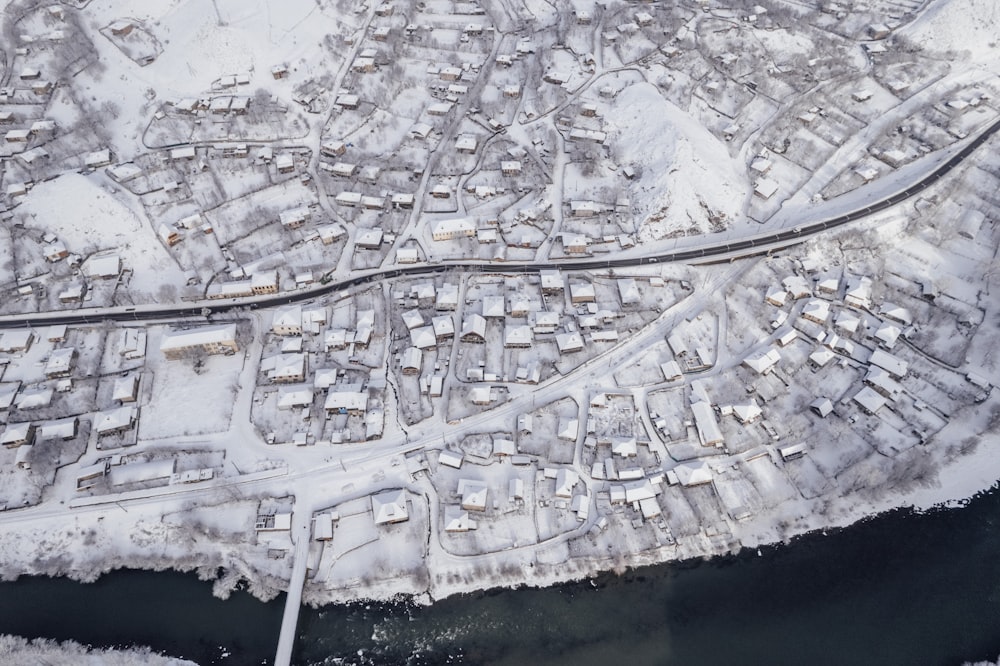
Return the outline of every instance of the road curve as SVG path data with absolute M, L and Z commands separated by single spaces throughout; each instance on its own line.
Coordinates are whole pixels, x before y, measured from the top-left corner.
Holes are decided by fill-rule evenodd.
M 51 312 L 0 318 L 0 327 L 64 324 L 69 325 L 89 324 L 101 321 L 166 320 L 222 314 L 243 308 L 267 308 L 308 300 L 371 283 L 396 278 L 438 274 L 443 272 L 512 273 L 534 273 L 544 270 L 592 270 L 691 261 L 715 257 L 748 256 L 765 252 L 779 245 L 793 244 L 815 234 L 850 223 L 892 207 L 920 193 L 936 183 L 1000 130 L 1000 119 L 991 125 L 960 151 L 908 188 L 871 204 L 840 216 L 797 226 L 793 229 L 689 249 L 654 255 L 621 259 L 575 260 L 523 263 L 491 262 L 462 262 L 408 266 L 363 273 L 340 281 L 327 283 L 318 288 L 270 296 L 218 301 L 201 301 L 196 304 L 160 308 L 147 306 L 103 309 L 98 311 Z

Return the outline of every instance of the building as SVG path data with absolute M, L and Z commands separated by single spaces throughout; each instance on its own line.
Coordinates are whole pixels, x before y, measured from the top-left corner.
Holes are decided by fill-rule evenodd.
M 34 442 L 35 434 L 35 426 L 29 422 L 8 424 L 2 435 L 0 435 L 0 444 L 8 448 L 14 448 L 22 446 L 29 446 Z
M 266 369 L 268 378 L 275 383 L 293 383 L 305 381 L 307 366 L 307 356 L 303 353 L 283 353 L 266 360 L 262 365 L 262 369 Z
M 485 343 L 487 322 L 483 316 L 475 313 L 470 313 L 463 322 L 460 337 L 461 341 L 480 344 Z
M 530 326 L 522 324 L 509 324 L 505 326 L 504 335 L 504 348 L 530 348 L 533 343 L 533 332 Z
M 406 492 L 402 489 L 392 489 L 371 496 L 371 502 L 373 518 L 376 525 L 390 524 L 408 521 L 408 506 Z
M 75 348 L 70 347 L 68 348 L 56 349 L 50 352 L 49 358 L 45 366 L 45 374 L 48 379 L 70 377 L 73 362 L 76 356 L 76 352 Z
M 403 353 L 401 359 L 401 372 L 405 375 L 419 375 L 422 367 L 423 351 L 416 347 L 408 347 Z
M 362 416 L 366 414 L 368 403 L 368 394 L 366 391 L 354 390 L 329 390 L 324 404 L 324 408 L 328 413 L 347 414 L 353 416 Z
M 236 338 L 236 324 L 226 324 L 181 330 L 172 330 L 165 332 L 161 339 L 160 350 L 167 359 L 172 360 L 182 359 L 196 353 L 217 354 L 235 354 L 240 350 Z
M 272 331 L 275 335 L 286 336 L 301 336 L 303 331 L 302 324 L 302 307 L 299 303 L 280 307 L 275 310 L 272 320 Z
M 138 416 L 138 408 L 134 406 L 124 406 L 118 408 L 98 413 L 94 419 L 94 429 L 98 436 L 103 436 L 125 432 L 133 428 Z
M 482 481 L 466 479 L 459 479 L 457 491 L 461 498 L 461 508 L 470 511 L 485 511 L 487 505 L 488 491 L 488 486 Z
M 476 236 L 476 223 L 472 220 L 468 218 L 456 218 L 454 219 L 442 220 L 435 223 L 432 229 L 432 240 L 439 241 L 451 240 L 459 238 Z

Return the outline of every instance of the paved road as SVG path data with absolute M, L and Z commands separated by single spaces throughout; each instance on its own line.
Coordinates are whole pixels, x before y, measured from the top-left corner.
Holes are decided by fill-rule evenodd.
M 488 262 L 465 262 L 426 264 L 360 272 L 349 279 L 324 284 L 317 288 L 278 295 L 216 301 L 202 301 L 192 305 L 164 307 L 155 305 L 124 308 L 107 308 L 96 311 L 38 313 L 0 317 L 0 326 L 26 326 L 60 324 L 73 325 L 88 324 L 100 321 L 165 320 L 222 314 L 242 308 L 266 308 L 307 300 L 370 283 L 396 278 L 438 274 L 446 271 L 480 273 L 534 273 L 544 270 L 597 270 L 664 263 L 702 261 L 716 257 L 721 260 L 729 257 L 758 255 L 774 248 L 799 242 L 815 234 L 850 223 L 887 209 L 911 198 L 935 184 L 1000 130 L 999 120 L 987 128 L 964 148 L 914 184 L 897 193 L 841 216 L 803 224 L 790 229 L 740 240 L 708 244 L 701 247 L 647 256 L 613 259 L 568 260 L 524 263 Z

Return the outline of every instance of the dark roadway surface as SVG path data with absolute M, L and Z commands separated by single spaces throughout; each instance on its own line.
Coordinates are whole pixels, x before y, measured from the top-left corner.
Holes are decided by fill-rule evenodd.
M 816 233 L 847 224 L 899 204 L 933 185 L 959 164 L 1000 129 L 998 120 L 961 151 L 919 181 L 903 191 L 865 207 L 835 218 L 799 225 L 792 229 L 746 240 L 715 244 L 700 248 L 643 257 L 621 259 L 577 260 L 537 263 L 504 263 L 461 262 L 402 267 L 361 275 L 337 282 L 330 282 L 320 288 L 278 295 L 268 298 L 234 302 L 230 299 L 223 303 L 149 310 L 145 309 L 98 313 L 68 313 L 62 316 L 47 316 L 27 315 L 1 323 L 4 327 L 60 324 L 75 325 L 106 321 L 159 320 L 220 314 L 243 308 L 267 308 L 315 298 L 369 283 L 402 277 L 434 274 L 442 272 L 525 273 L 555 269 L 590 270 L 698 260 L 740 252 L 746 257 L 761 253 L 776 244 L 803 239 Z

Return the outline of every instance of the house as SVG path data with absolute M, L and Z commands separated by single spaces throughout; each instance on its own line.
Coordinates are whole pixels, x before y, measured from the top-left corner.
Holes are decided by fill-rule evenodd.
M 255 272 L 250 281 L 250 292 L 255 295 L 273 294 L 277 293 L 279 284 L 277 270 L 262 272 Z
M 825 325 L 830 313 L 830 304 L 827 300 L 813 299 L 804 306 L 801 316 L 805 319 L 821 325 Z
M 868 360 L 870 364 L 881 368 L 885 370 L 896 379 L 901 379 L 906 376 L 908 369 L 908 363 L 880 349 L 876 349 Z
M 570 209 L 573 217 L 592 217 L 600 214 L 605 208 L 597 202 L 581 200 L 574 200 L 570 202 Z
M 190 160 L 196 158 L 196 153 L 195 146 L 184 146 L 172 149 L 169 154 L 171 161 L 184 160 Z
M 798 275 L 792 275 L 785 278 L 782 282 L 783 287 L 794 300 L 810 297 L 812 294 L 811 288 L 803 277 Z
M 432 349 L 436 347 L 437 343 L 437 339 L 432 326 L 422 326 L 410 330 L 410 337 L 411 345 L 419 349 Z
M 371 503 L 374 523 L 378 525 L 398 523 L 408 520 L 408 506 L 406 492 L 402 489 L 392 489 L 371 496 Z
M 275 160 L 276 169 L 279 174 L 291 173 L 294 169 L 294 161 L 292 155 L 289 153 L 280 153 Z
M 321 154 L 327 157 L 336 158 L 346 153 L 346 144 L 342 141 L 329 140 L 322 143 L 320 149 Z
M 579 475 L 574 469 L 560 468 L 557 472 L 555 478 L 555 489 L 554 493 L 556 497 L 570 499 L 573 495 L 573 491 L 579 481 Z
M 439 463 L 456 469 L 460 469 L 464 460 L 464 454 L 446 449 L 443 449 L 439 454 L 438 461 Z
M 375 250 L 380 248 L 385 234 L 381 228 L 373 228 L 371 229 L 359 229 L 355 241 L 355 247 L 360 249 Z
M 195 353 L 220 354 L 235 354 L 240 350 L 236 338 L 236 324 L 225 324 L 223 325 L 207 326 L 183 330 L 171 330 L 165 333 L 161 339 L 160 350 L 167 359 L 172 360 L 182 359 Z
M 709 403 L 702 401 L 692 403 L 691 408 L 695 418 L 695 425 L 702 446 L 722 446 L 724 439 L 714 411 Z
M 445 283 L 436 289 L 435 305 L 435 309 L 439 311 L 453 311 L 458 308 L 459 295 L 458 285 L 451 283 Z
M 580 283 L 572 283 L 570 286 L 571 303 L 575 304 L 588 303 L 592 303 L 596 302 L 596 292 L 593 284 L 586 282 Z
M 759 420 L 763 414 L 762 410 L 755 400 L 751 400 L 746 403 L 732 405 L 732 413 L 742 424 L 746 425 L 751 424 Z
M 625 278 L 617 280 L 617 285 L 619 293 L 620 301 L 623 306 L 635 305 L 641 302 L 641 297 L 636 280 L 632 278 Z
M 870 415 L 876 414 L 886 403 L 887 399 L 869 386 L 864 386 L 858 393 L 853 396 L 853 401 L 857 403 L 863 411 Z
M 583 350 L 584 346 L 582 336 L 577 332 L 571 332 L 557 335 L 556 340 L 557 346 L 560 354 L 572 353 Z
M 347 414 L 353 416 L 365 416 L 368 406 L 368 395 L 367 391 L 354 390 L 343 390 L 329 390 L 324 405 L 324 409 L 329 413 Z
M 894 380 L 886 370 L 876 366 L 869 369 L 864 379 L 864 383 L 869 386 L 881 395 L 891 400 L 897 400 L 903 391 L 903 388 L 898 382 Z
M 444 511 L 444 532 L 465 532 L 477 529 L 477 523 L 469 517 L 468 510 L 463 507 L 455 505 L 446 505 Z
M 879 310 L 879 314 L 884 317 L 904 326 L 908 326 L 912 324 L 912 315 L 909 310 L 905 308 L 892 303 L 885 302 L 880 305 Z
M 45 374 L 48 379 L 67 377 L 70 376 L 73 362 L 76 356 L 76 352 L 75 348 L 70 347 L 68 348 L 56 349 L 51 351 L 45 366 Z
M 141 374 L 133 374 L 115 378 L 112 391 L 112 400 L 122 403 L 129 403 L 137 401 L 140 378 Z
M 93 279 L 107 279 L 118 278 L 122 268 L 120 257 L 116 254 L 106 254 L 108 255 L 92 256 L 86 261 L 83 267 L 83 272 L 86 277 Z
M 833 405 L 831 399 L 819 397 L 815 399 L 809 406 L 813 412 L 822 418 L 826 418 L 833 410 Z
M 0 444 L 8 448 L 15 448 L 23 446 L 30 446 L 34 442 L 35 434 L 35 426 L 29 422 L 8 424 L 2 435 L 0 435 Z
M 329 245 L 346 236 L 346 229 L 339 224 L 329 224 L 318 228 L 317 232 L 323 245 Z
M 864 276 L 849 281 L 844 300 L 847 305 L 853 307 L 861 309 L 867 309 L 871 307 L 872 281 L 869 277 Z
M 360 104 L 360 99 L 358 95 L 352 94 L 341 94 L 336 97 L 335 101 L 335 105 L 346 110 L 353 110 L 358 108 Z
M 866 89 L 861 89 L 851 93 L 851 97 L 854 101 L 859 103 L 867 101 L 872 98 L 873 94 L 870 90 Z
M 307 356 L 303 353 L 283 353 L 268 359 L 266 364 L 262 363 L 262 369 L 266 370 L 268 378 L 275 383 L 292 383 L 305 381 L 307 366 Z
M 28 329 L 10 329 L 0 333 L 0 352 L 16 353 L 21 352 L 27 352 L 35 338 L 34 334 Z
M 582 234 L 561 233 L 561 239 L 564 252 L 568 254 L 581 254 L 587 252 L 590 239 L 586 235 Z
M 691 487 L 711 483 L 713 479 L 711 470 L 706 462 L 702 461 L 677 464 L 671 471 L 679 484 L 685 487 Z
M 461 508 L 470 511 L 485 511 L 487 505 L 488 491 L 488 486 L 483 482 L 478 480 L 460 479 L 458 483 L 457 493 L 461 496 Z
M 759 197 L 765 200 L 769 199 L 779 190 L 780 186 L 776 181 L 766 178 L 761 178 L 754 183 L 754 194 Z
M 286 336 L 298 336 L 302 335 L 302 306 L 298 304 L 291 304 L 275 309 L 272 319 L 272 331 L 275 335 Z
M 431 323 L 435 336 L 438 341 L 442 341 L 448 339 L 453 338 L 455 331 L 453 319 L 450 315 L 440 315 L 432 318 Z
M 979 233 L 980 229 L 986 218 L 984 214 L 980 211 L 975 209 L 971 209 L 963 213 L 956 226 L 958 235 L 971 240 L 976 238 Z
M 408 347 L 403 353 L 401 359 L 401 373 L 405 375 L 419 375 L 422 367 L 423 352 L 418 347 Z
M 279 80 L 285 78 L 288 74 L 288 70 L 287 66 L 283 65 L 277 65 L 271 68 L 271 73 L 274 80 Z
M 557 437 L 562 440 L 574 442 L 578 439 L 579 429 L 579 419 L 568 417 L 560 417 L 557 432 Z
M 805 443 L 798 443 L 798 444 L 786 446 L 779 449 L 779 453 L 781 456 L 783 462 L 788 462 L 803 457 L 807 451 Z
M 308 207 L 303 206 L 284 211 L 279 214 L 279 221 L 282 227 L 286 229 L 297 229 L 304 225 L 306 221 L 310 218 L 310 212 Z
M 466 134 L 461 134 L 456 139 L 455 147 L 457 152 L 468 154 L 474 154 L 478 147 L 478 140 L 474 135 Z
M 277 400 L 276 405 L 278 409 L 283 410 L 308 408 L 312 406 L 314 395 L 313 389 L 307 386 L 297 386 L 293 387 L 279 387 L 277 394 Z
M 177 230 L 177 229 L 166 224 L 160 224 L 157 231 L 159 237 L 170 248 L 183 240 L 183 238 Z
M 476 343 L 480 344 L 485 342 L 487 321 L 483 316 L 475 313 L 471 313 L 463 320 L 460 336 L 462 342 Z
M 496 398 L 495 394 L 491 387 L 487 386 L 477 386 L 469 390 L 469 398 L 471 403 L 475 405 L 485 406 L 491 404 Z
M 472 220 L 468 218 L 457 218 L 453 219 L 442 220 L 435 223 L 432 229 L 432 240 L 439 241 L 451 240 L 459 238 L 476 236 L 476 223 Z
M 99 436 L 105 436 L 117 433 L 125 432 L 133 428 L 138 416 L 138 408 L 134 406 L 123 406 L 118 408 L 98 413 L 95 417 L 93 428 Z
M 836 358 L 836 354 L 827 347 L 821 347 L 817 349 L 809 356 L 808 361 L 811 367 L 815 370 L 825 367 Z
M 768 374 L 781 359 L 780 353 L 774 346 L 769 348 L 744 359 L 742 364 L 746 367 L 762 375 Z
M 501 171 L 502 175 L 510 177 L 522 175 L 522 166 L 520 161 L 514 160 L 505 160 L 501 162 Z
M 504 330 L 504 348 L 530 348 L 533 343 L 533 332 L 530 326 L 521 324 L 507 324 Z

